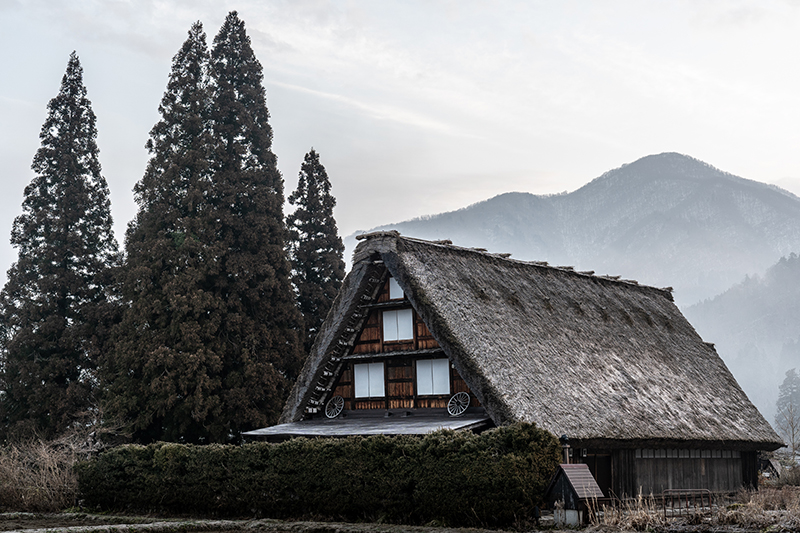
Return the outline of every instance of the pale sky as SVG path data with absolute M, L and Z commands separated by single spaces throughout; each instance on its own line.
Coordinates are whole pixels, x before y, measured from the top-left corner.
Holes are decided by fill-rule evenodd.
M 166 1 L 0 0 L 0 270 L 2 278 L 17 255 L 8 243 L 12 221 L 19 214 L 48 101 L 57 94 L 70 52 L 76 50 L 84 68 L 84 80 L 98 120 L 100 157 L 110 188 L 115 230 L 121 246 L 125 228 L 136 212 L 131 189 L 143 174 L 148 155 L 144 147 L 166 84 L 172 60 L 194 20 L 203 21 L 210 45 L 228 11 L 239 10 L 263 67 L 276 155 L 290 194 L 304 155 L 313 145 L 328 171 L 338 203 L 336 214 L 342 236 L 378 225 L 459 208 L 507 191 L 550 193 L 574 190 L 602 173 L 650 154 L 675 150 L 739 176 L 780 185 L 800 195 L 800 2 L 787 0 L 587 1 L 471 1 L 173 0 Z

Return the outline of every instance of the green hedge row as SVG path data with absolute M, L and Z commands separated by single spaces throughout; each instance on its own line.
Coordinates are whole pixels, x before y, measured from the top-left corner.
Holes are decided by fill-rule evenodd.
M 436 521 L 449 525 L 507 525 L 530 518 L 559 462 L 559 444 L 553 435 L 530 424 L 514 424 L 477 434 L 443 431 L 420 437 L 353 437 L 345 439 L 295 439 L 278 444 L 214 445 L 200 446 L 160 443 L 147 446 L 127 445 L 112 449 L 77 466 L 80 494 L 88 506 L 107 509 L 289 518 L 315 517 L 332 519 L 386 521 L 413 524 Z

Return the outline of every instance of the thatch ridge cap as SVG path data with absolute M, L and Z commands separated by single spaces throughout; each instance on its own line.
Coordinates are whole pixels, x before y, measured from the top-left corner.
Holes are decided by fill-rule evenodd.
M 653 290 L 670 301 L 674 301 L 672 294 L 672 287 L 661 288 L 643 284 L 635 280 L 623 279 L 618 275 L 599 275 L 592 271 L 578 271 L 572 266 L 559 266 L 549 265 L 547 261 L 529 261 L 513 258 L 509 254 L 501 252 L 492 252 L 483 248 L 465 247 L 453 244 L 450 239 L 430 240 L 401 235 L 399 231 L 390 230 L 388 231 L 378 231 L 359 235 L 355 238 L 361 241 L 354 252 L 354 265 L 359 252 L 369 245 L 370 241 L 382 240 L 389 238 L 398 241 L 408 241 L 455 251 L 478 254 L 483 257 L 488 257 L 503 261 L 507 261 L 522 265 L 562 272 L 585 278 L 590 278 L 606 282 L 612 282 L 620 286 L 635 287 L 646 291 Z

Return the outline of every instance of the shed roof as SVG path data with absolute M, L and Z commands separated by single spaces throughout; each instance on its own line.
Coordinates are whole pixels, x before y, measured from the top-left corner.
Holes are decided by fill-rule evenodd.
M 605 497 L 597 482 L 586 464 L 560 464 L 548 488 L 545 493 L 545 499 L 548 500 L 555 496 L 554 501 L 558 499 L 557 494 L 552 493 L 560 487 L 559 481 L 563 479 L 566 483 L 562 488 L 569 487 L 572 491 L 578 500 L 593 500 L 602 499 Z M 560 499 L 565 499 L 562 494 Z
M 447 241 L 431 242 L 401 236 L 396 232 L 380 232 L 366 236 L 354 252 L 353 269 L 349 273 L 287 403 L 281 422 L 300 421 L 324 366 L 330 360 L 353 318 L 375 293 L 370 288 L 378 268 L 387 267 L 452 362 L 496 424 L 517 421 L 532 422 L 556 434 L 567 434 L 571 441 L 618 441 L 645 446 L 668 442 L 709 446 L 724 442 L 727 448 L 776 449 L 784 443 L 745 395 L 711 344 L 704 342 L 674 304 L 670 289 L 661 289 L 539 262 L 522 262 L 500 254 L 454 246 Z

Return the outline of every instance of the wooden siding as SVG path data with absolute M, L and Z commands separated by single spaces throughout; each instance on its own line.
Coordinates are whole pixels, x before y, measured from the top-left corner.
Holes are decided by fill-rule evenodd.
M 373 306 L 349 354 L 363 356 L 357 362 L 351 361 L 346 362 L 334 388 L 332 396 L 341 395 L 345 400 L 344 410 L 375 409 L 445 409 L 451 395 L 460 392 L 470 393 L 469 386 L 450 364 L 450 392 L 446 394 L 417 396 L 415 366 L 417 360 L 444 357 L 444 353 L 402 356 L 402 352 L 415 352 L 419 350 L 437 350 L 440 346 L 422 319 L 412 309 L 413 323 L 413 339 L 387 342 L 383 340 L 383 327 L 382 320 L 384 311 L 411 308 L 407 298 L 391 300 L 389 296 L 389 278 L 387 277 Z M 353 364 L 369 362 L 384 362 L 386 396 L 382 398 L 354 398 Z M 481 406 L 479 402 L 472 394 L 471 407 Z
M 653 494 L 658 494 L 667 489 L 705 489 L 715 492 L 730 492 L 738 490 L 742 485 L 742 463 L 741 458 L 685 458 L 681 459 L 669 458 L 654 458 L 642 459 L 636 458 L 635 463 L 638 484 L 644 492 L 649 488 Z
M 754 451 L 750 452 L 741 452 L 741 476 L 742 474 L 741 483 L 745 486 L 751 488 L 758 488 L 758 453 Z
M 621 497 L 632 497 L 638 495 L 641 491 L 649 495 L 651 491 L 646 491 L 638 485 L 638 479 L 636 473 L 636 467 L 635 450 L 631 449 L 619 449 L 611 451 L 611 487 L 614 496 Z
M 582 451 L 578 449 L 573 461 L 587 464 L 602 490 L 608 495 L 624 498 L 650 494 L 659 495 L 668 489 L 705 489 L 715 492 L 733 492 L 748 484 L 748 478 L 757 479 L 757 472 L 750 463 L 754 461 L 755 452 L 736 452 L 716 450 L 657 450 L 652 457 L 642 457 L 642 451 L 633 449 L 589 450 Z M 671 453 L 672 457 L 655 457 Z
M 396 355 L 382 358 L 379 353 L 373 358 L 346 361 L 334 389 L 333 396 L 339 395 L 343 397 L 345 401 L 344 410 L 373 409 L 442 409 L 447 407 L 447 403 L 452 394 L 459 392 L 471 392 L 467 385 L 452 365 L 448 365 L 450 373 L 450 392 L 447 394 L 418 396 L 416 392 L 416 384 L 415 363 L 419 359 L 441 358 L 443 354 L 438 356 L 425 355 L 418 357 L 406 357 Z M 353 365 L 368 362 L 384 362 L 386 396 L 382 398 L 354 398 Z M 480 402 L 472 394 L 471 407 L 480 407 Z
M 377 310 L 373 309 L 369 313 L 368 317 L 360 334 L 356 342 L 352 352 L 357 354 L 364 353 L 380 353 L 382 350 L 382 345 L 381 316 Z
M 427 326 L 414 310 L 413 314 L 413 339 L 398 341 L 384 342 L 382 338 L 383 330 L 382 317 L 385 310 L 408 309 L 410 305 L 406 298 L 393 300 L 389 299 L 389 279 L 387 278 L 376 301 L 380 307 L 371 309 L 363 328 L 358 337 L 351 353 L 356 354 L 376 354 L 389 352 L 408 351 L 439 348 L 439 344 L 433 337 Z
M 433 337 L 427 326 L 425 324 L 415 313 L 415 338 L 417 346 L 417 349 L 430 349 L 439 348 L 439 344 Z

